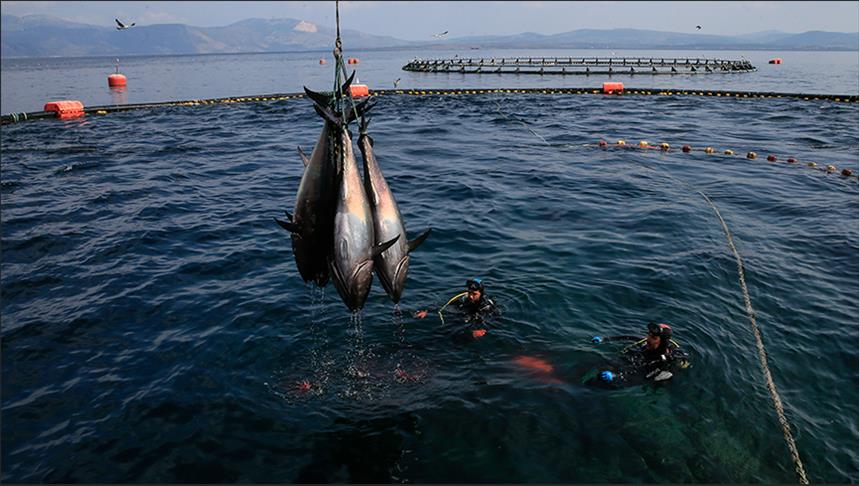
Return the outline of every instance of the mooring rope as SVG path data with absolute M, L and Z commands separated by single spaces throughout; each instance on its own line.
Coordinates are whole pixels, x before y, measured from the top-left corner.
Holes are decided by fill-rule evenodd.
M 746 311 L 751 324 L 756 343 L 759 358 L 765 381 L 777 415 L 783 434 L 784 438 L 794 464 L 795 471 L 800 484 L 809 484 L 808 479 L 787 419 L 785 415 L 783 406 L 769 367 L 766 353 L 761 334 L 756 322 L 755 315 L 746 283 L 743 263 L 734 243 L 732 234 L 718 209 L 711 199 L 703 192 L 686 182 L 675 178 L 669 174 L 663 174 L 670 179 L 678 182 L 702 196 L 713 210 L 720 222 L 727 239 L 728 244 L 736 260 L 740 286 L 743 294 Z M 544 138 L 529 128 L 523 121 L 519 120 L 532 133 L 548 144 Z M 661 172 L 646 164 L 635 161 L 647 169 L 657 172 Z M 498 104 L 498 111 L 503 115 L 500 104 Z
M 726 223 L 722 217 L 718 209 L 709 197 L 701 191 L 697 191 L 708 203 L 714 211 L 719 220 L 726 235 L 728 244 L 735 257 L 739 280 L 744 299 L 746 311 L 755 337 L 760 363 L 769 393 L 773 403 L 783 432 L 784 438 L 793 460 L 796 474 L 800 484 L 809 484 L 807 476 L 791 431 L 789 423 L 785 415 L 782 403 L 768 365 L 767 355 L 762 339 L 760 331 L 757 325 L 744 275 L 744 267 L 740 256 L 733 241 L 732 235 Z

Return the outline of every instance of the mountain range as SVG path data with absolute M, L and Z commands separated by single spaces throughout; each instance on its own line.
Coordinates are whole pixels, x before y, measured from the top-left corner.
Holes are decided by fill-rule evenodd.
M 34 57 L 66 57 L 132 55 L 157 55 L 310 51 L 327 51 L 332 48 L 335 30 L 299 19 L 247 19 L 222 27 L 198 27 L 181 24 L 161 24 L 135 27 L 120 32 L 113 26 L 99 26 L 72 22 L 50 16 L 36 15 L 23 16 L 3 15 L 0 21 L 0 56 L 7 58 Z M 528 48 L 609 49 L 687 49 L 834 50 L 859 50 L 859 33 L 845 33 L 814 31 L 797 34 L 774 31 L 732 36 L 665 32 L 636 29 L 615 29 L 605 30 L 582 29 L 558 34 L 524 33 L 513 35 L 474 36 L 422 41 L 410 41 L 345 29 L 341 35 L 350 50 L 394 48 Z

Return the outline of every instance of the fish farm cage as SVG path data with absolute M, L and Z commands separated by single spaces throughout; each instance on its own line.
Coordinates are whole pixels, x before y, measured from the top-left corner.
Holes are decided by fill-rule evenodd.
M 710 59 L 702 58 L 674 58 L 636 57 L 632 58 L 572 57 L 561 58 L 557 57 L 506 57 L 504 58 L 467 58 L 412 60 L 402 68 L 404 71 L 477 74 L 602 75 L 641 74 L 658 75 L 728 73 L 752 72 L 758 70 L 747 60 Z

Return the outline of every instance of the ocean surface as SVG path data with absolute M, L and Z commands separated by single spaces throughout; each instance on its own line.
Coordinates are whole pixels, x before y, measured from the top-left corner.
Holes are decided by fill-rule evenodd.
M 370 117 L 376 155 L 397 199 L 411 237 L 432 226 L 432 235 L 413 255 L 400 314 L 376 281 L 363 313 L 351 316 L 330 284 L 324 291 L 305 286 L 296 269 L 288 234 L 272 221 L 292 208 L 303 168 L 295 147 L 311 150 L 323 124 L 306 99 L 133 111 L 67 121 L 47 120 L 7 125 L 0 130 L 0 197 L 2 358 L 2 482 L 116 483 L 335 482 L 794 483 L 794 468 L 764 382 L 734 260 L 718 218 L 699 190 L 714 202 L 734 236 L 773 376 L 811 483 L 859 482 L 859 309 L 859 181 L 807 167 L 807 162 L 859 170 L 859 104 L 791 99 L 730 99 L 705 97 L 490 94 L 486 95 L 378 97 Z M 320 55 L 267 55 L 128 58 L 121 69 L 130 77 L 126 103 L 330 88 L 333 68 L 314 64 Z M 750 52 L 757 74 L 637 78 L 628 85 L 856 94 L 856 64 L 838 63 L 856 53 L 780 53 L 781 67 L 761 63 L 773 53 Z M 3 61 L 3 113 L 38 109 L 46 99 L 77 98 L 90 105 L 109 103 L 110 59 Z M 590 343 L 591 335 L 640 335 L 650 320 L 670 323 L 693 365 L 667 382 L 606 389 L 582 384 L 593 372 L 617 364 L 619 345 Z M 368 52 L 358 56 L 360 80 L 380 89 L 402 76 L 401 87 L 596 86 L 606 79 L 432 75 L 397 71 L 403 60 Z M 480 339 L 462 339 L 451 319 L 412 319 L 414 310 L 439 307 L 477 275 L 503 310 Z M 669 151 L 594 146 L 600 140 L 671 144 Z
M 401 89 L 426 88 L 504 87 L 509 88 L 554 87 L 599 87 L 606 80 L 623 81 L 627 87 L 761 91 L 822 94 L 859 95 L 859 52 L 634 50 L 500 49 L 463 50 L 399 50 L 347 51 L 346 55 L 357 59 L 358 80 L 372 89 L 392 89 L 397 78 Z M 90 106 L 301 92 L 304 85 L 330 89 L 333 82 L 333 65 L 330 52 L 162 56 L 139 56 L 120 59 L 119 69 L 128 79 L 127 89 L 121 92 L 110 91 L 106 78 L 116 70 L 114 57 L 17 59 L 2 59 L 0 105 L 1 114 L 41 111 L 46 102 L 67 99 L 78 100 Z M 759 70 L 751 73 L 715 73 L 711 74 L 582 76 L 415 73 L 403 71 L 402 67 L 413 59 L 447 59 L 456 56 L 468 58 L 531 57 L 627 57 L 748 59 Z M 768 59 L 782 57 L 783 65 L 769 65 Z M 321 58 L 329 60 L 327 65 L 318 64 Z

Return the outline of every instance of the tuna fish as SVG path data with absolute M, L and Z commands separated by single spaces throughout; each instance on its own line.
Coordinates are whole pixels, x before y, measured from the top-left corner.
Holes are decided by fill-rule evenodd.
M 305 282 L 313 282 L 320 287 L 324 287 L 329 279 L 329 261 L 333 250 L 334 218 L 336 213 L 338 184 L 337 145 L 340 141 L 339 134 L 340 128 L 338 119 L 326 119 L 315 147 L 309 159 L 300 148 L 297 148 L 305 166 L 305 168 L 296 197 L 294 214 L 286 213 L 287 221 L 274 219 L 280 226 L 291 232 L 292 246 L 296 264 L 300 274 Z M 326 106 L 331 102 L 331 97 L 307 90 L 315 105 L 322 103 Z M 352 117 L 368 108 L 366 102 L 347 115 Z M 348 90 L 355 73 L 342 87 L 343 91 Z
M 366 133 L 368 123 L 366 118 L 362 117 L 358 145 L 363 157 L 364 187 L 370 203 L 373 216 L 375 237 L 377 243 L 389 240 L 398 235 L 403 235 L 397 242 L 374 258 L 376 272 L 386 292 L 394 303 L 399 303 L 405 286 L 411 252 L 417 248 L 428 236 L 431 228 L 427 229 L 412 241 L 406 241 L 406 231 L 403 219 L 393 194 L 382 173 L 373 151 L 374 140 Z
M 333 250 L 329 260 L 329 269 L 332 280 L 342 300 L 350 310 L 355 311 L 363 308 L 371 287 L 375 256 L 389 248 L 400 238 L 399 234 L 382 244 L 376 245 L 372 211 L 362 183 L 361 176 L 354 154 L 351 136 L 342 117 L 354 116 L 355 111 L 366 111 L 366 106 L 359 110 L 346 109 L 342 116 L 327 106 L 322 106 L 317 102 L 314 107 L 318 113 L 334 126 L 338 134 L 338 141 L 332 146 L 335 152 L 334 158 L 339 161 L 339 188 L 334 219 Z M 307 90 L 311 98 L 317 100 L 318 96 Z

